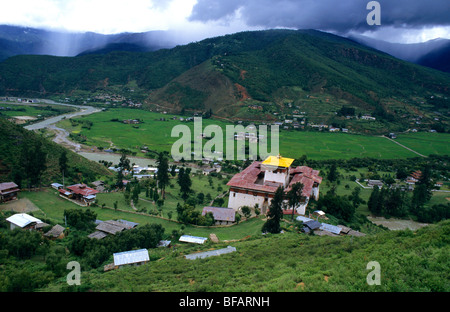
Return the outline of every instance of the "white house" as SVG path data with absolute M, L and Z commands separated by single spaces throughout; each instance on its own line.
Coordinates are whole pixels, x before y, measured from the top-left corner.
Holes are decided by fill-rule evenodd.
M 20 214 L 15 214 L 11 216 L 6 219 L 10 224 L 10 229 L 13 230 L 16 228 L 29 229 L 33 229 L 35 228 L 37 224 L 39 224 L 43 223 L 42 221 L 32 216 L 25 213 L 18 213 Z
M 304 215 L 310 198 L 318 199 L 319 195 L 319 186 L 322 180 L 318 171 L 306 166 L 290 167 L 295 159 L 285 158 L 280 156 L 269 156 L 265 161 L 261 162 L 255 161 L 243 171 L 235 175 L 227 184 L 230 188 L 228 207 L 237 210 L 244 206 L 254 207 L 257 203 L 263 214 L 267 213 L 271 201 L 278 187 L 282 186 L 286 194 L 291 189 L 292 185 L 299 182 L 303 184 L 302 197 L 301 203 L 295 209 L 298 214 Z

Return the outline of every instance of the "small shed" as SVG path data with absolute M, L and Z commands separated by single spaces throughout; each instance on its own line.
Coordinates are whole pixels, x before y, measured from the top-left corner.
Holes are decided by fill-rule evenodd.
M 199 237 L 188 235 L 182 235 L 179 239 L 180 242 L 194 243 L 199 244 L 204 244 L 207 240 L 208 238 L 203 237 Z
M 53 188 L 56 190 L 60 190 L 58 189 L 63 188 L 63 185 L 59 183 L 52 183 L 51 186 Z
M 226 248 L 203 252 L 196 253 L 187 255 L 186 254 L 185 258 L 190 260 L 201 259 L 213 256 L 217 256 L 234 252 L 236 251 L 236 248 L 231 246 L 229 246 Z
M 115 268 L 119 268 L 125 265 L 141 265 L 147 263 L 149 260 L 149 254 L 147 249 L 138 249 L 140 250 L 135 250 L 122 252 L 113 254 L 114 262 L 114 266 Z
M 342 229 L 340 227 L 324 223 L 322 223 L 320 227 L 320 230 L 329 232 L 334 234 L 339 235 Z
M 51 239 L 60 239 L 64 238 L 64 232 L 65 228 L 58 224 L 57 224 L 49 231 L 43 235 Z
M 158 243 L 157 247 L 167 247 L 167 248 L 171 247 L 171 241 L 167 240 L 162 240 Z
M 302 224 L 307 227 L 311 230 L 319 229 L 321 227 L 321 223 L 317 221 L 313 220 L 305 222 Z

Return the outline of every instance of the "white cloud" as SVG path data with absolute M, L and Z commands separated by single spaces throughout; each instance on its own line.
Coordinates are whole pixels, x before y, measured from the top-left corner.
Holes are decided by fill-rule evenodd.
M 435 27 L 417 28 L 410 28 L 412 29 L 389 26 L 390 27 L 386 27 L 380 28 L 375 31 L 369 31 L 362 33 L 362 35 L 381 40 L 394 43 L 406 43 L 406 44 L 423 42 L 428 41 L 433 39 L 442 38 L 450 39 L 450 26 Z
M 162 30 L 182 28 L 188 23 L 187 19 L 191 12 L 196 0 L 174 0 L 170 1 L 132 0 L 127 1 L 121 0 L 14 0 L 2 5 L 0 12 L 0 24 L 8 24 L 73 31 L 89 31 L 107 34 L 123 32 L 140 32 L 152 30 Z

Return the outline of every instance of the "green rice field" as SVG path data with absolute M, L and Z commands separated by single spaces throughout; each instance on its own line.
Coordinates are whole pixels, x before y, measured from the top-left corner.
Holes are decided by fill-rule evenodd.
M 104 149 L 113 148 L 119 149 L 124 148 L 136 152 L 137 156 L 142 156 L 141 147 L 145 146 L 152 150 L 170 152 L 172 146 L 180 137 L 171 137 L 172 129 L 177 125 L 187 125 L 191 130 L 191 143 L 199 139 L 194 137 L 194 123 L 171 119 L 174 115 L 139 110 L 135 109 L 117 108 L 83 117 L 79 120 L 92 122 L 92 126 L 88 129 L 80 124 L 73 126 L 69 120 L 61 121 L 58 125 L 73 133 L 82 135 L 87 140 L 82 143 L 92 148 L 99 147 Z M 381 159 L 389 159 L 417 157 L 417 154 L 381 136 L 373 136 L 344 133 L 338 133 L 311 131 L 280 130 L 279 147 L 279 152 L 287 157 L 296 158 L 306 155 L 310 159 L 344 159 L 369 157 Z M 420 133 L 402 134 L 398 135 L 398 142 L 424 155 L 437 154 L 449 154 L 449 134 L 431 133 Z M 221 126 L 225 135 L 227 122 L 213 119 L 202 119 L 202 129 L 211 124 Z M 141 119 L 141 123 L 135 125 L 122 123 L 127 119 Z M 271 152 L 270 138 L 267 151 Z M 204 138 L 203 145 L 207 142 Z M 268 133 L 270 136 L 270 126 Z

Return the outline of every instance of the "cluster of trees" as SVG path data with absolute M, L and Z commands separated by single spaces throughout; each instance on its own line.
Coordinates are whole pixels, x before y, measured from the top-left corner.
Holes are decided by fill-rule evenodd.
M 78 230 L 88 230 L 92 229 L 95 225 L 95 221 L 97 217 L 96 213 L 88 208 L 86 210 L 76 209 L 64 209 L 64 216 L 65 222 L 68 226 L 73 227 Z
M 425 165 L 422 170 L 422 174 L 413 191 L 412 196 L 409 196 L 407 193 L 395 188 L 389 188 L 385 187 L 380 190 L 378 187 L 374 187 L 368 202 L 368 209 L 374 214 L 384 216 L 404 217 L 410 214 L 416 217 L 419 222 L 427 222 L 431 223 L 440 221 L 445 219 L 450 218 L 450 214 L 449 205 L 442 204 L 430 206 L 429 202 L 432 196 L 433 183 L 431 177 L 431 165 Z
M 178 203 L 176 208 L 177 214 L 177 220 L 185 224 L 193 224 L 203 226 L 212 226 L 215 222 L 213 214 L 210 211 L 203 216 L 201 212 L 197 210 L 195 210 L 194 206 L 187 204 L 182 205 Z

